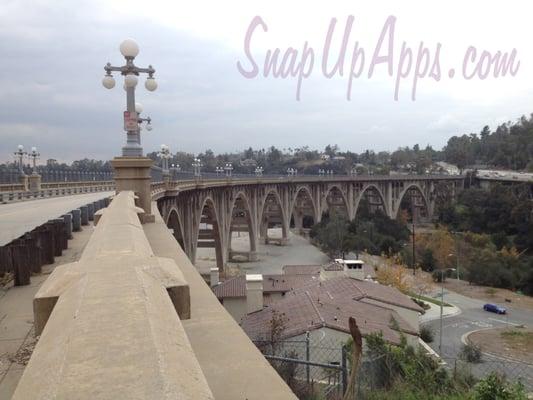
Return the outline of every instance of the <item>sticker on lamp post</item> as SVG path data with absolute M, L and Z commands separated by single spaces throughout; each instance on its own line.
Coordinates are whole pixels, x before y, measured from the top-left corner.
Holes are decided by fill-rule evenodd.
M 129 131 L 134 131 L 138 129 L 138 116 L 136 112 L 124 111 L 124 130 Z

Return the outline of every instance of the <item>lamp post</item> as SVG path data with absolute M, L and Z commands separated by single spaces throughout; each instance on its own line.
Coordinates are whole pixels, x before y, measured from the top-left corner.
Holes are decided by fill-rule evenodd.
M 25 174 L 23 168 L 23 159 L 26 154 L 27 156 L 27 154 L 24 150 L 24 146 L 22 145 L 18 145 L 17 150 L 18 151 L 14 152 L 15 157 L 18 159 L 18 164 L 19 172 L 21 176 L 25 176 Z
M 224 167 L 224 169 L 226 173 L 226 177 L 230 178 L 232 176 L 232 172 L 234 168 L 233 167 L 232 163 L 226 163 Z
M 198 158 L 195 158 L 192 164 L 194 172 L 194 176 L 197 178 L 200 178 L 201 176 L 201 167 L 204 165 L 200 162 L 202 161 Z
M 448 271 L 448 270 L 452 271 L 456 271 L 455 270 L 454 268 L 449 268 L 447 269 L 443 269 L 439 270 L 440 274 L 441 291 L 440 300 L 441 301 L 440 306 L 440 321 L 439 342 L 439 354 L 442 358 L 442 342 L 443 320 L 443 315 L 444 293 L 444 273 Z
M 259 177 L 263 175 L 263 167 L 258 166 L 258 167 L 255 168 L 255 174 L 258 178 Z
M 153 128 L 151 124 L 151 119 L 149 116 L 145 118 L 139 117 L 143 110 L 143 107 L 141 103 L 135 103 L 135 110 L 137 114 L 137 122 L 139 125 L 139 131 L 143 129 L 143 127 L 142 123 L 145 122 L 145 127 L 147 131 L 151 131 Z
M 216 172 L 217 178 L 220 174 L 221 176 L 224 172 L 224 168 L 222 167 L 217 166 L 215 170 Z
M 160 147 L 160 151 L 157 155 L 161 158 L 162 164 L 162 172 L 164 177 L 168 177 L 169 175 L 169 169 L 168 162 L 171 157 L 171 155 L 170 150 L 168 146 L 164 144 L 163 143 Z
M 140 140 L 140 133 L 138 117 L 135 105 L 135 91 L 138 81 L 138 77 L 140 73 L 147 73 L 148 77 L 145 82 L 145 86 L 147 90 L 152 91 L 156 90 L 157 84 L 154 78 L 155 69 L 150 65 L 146 68 L 137 67 L 134 63 L 135 58 L 139 52 L 139 47 L 135 41 L 131 39 L 126 39 L 120 45 L 120 51 L 126 60 L 126 64 L 119 67 L 113 66 L 108 62 L 104 68 L 106 74 L 102 81 L 103 86 L 108 89 L 112 89 L 115 85 L 115 80 L 112 75 L 112 72 L 118 72 L 124 76 L 124 85 L 126 90 L 127 104 L 127 109 L 124 113 L 124 128 L 127 133 L 127 143 L 122 149 L 122 155 L 126 157 L 142 157 L 143 153 Z
M 36 175 L 37 174 L 37 170 L 36 163 L 40 155 L 41 154 L 37 152 L 37 148 L 35 146 L 31 148 L 31 153 L 29 153 L 29 156 L 32 160 L 32 174 Z

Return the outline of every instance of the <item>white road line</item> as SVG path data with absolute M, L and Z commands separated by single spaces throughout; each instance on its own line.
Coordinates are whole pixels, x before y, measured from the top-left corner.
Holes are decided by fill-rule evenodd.
M 502 320 L 497 319 L 489 317 L 488 320 L 490 320 L 498 322 L 505 324 L 507 324 L 515 326 L 521 326 L 525 324 L 523 324 L 513 323 L 513 322 Z

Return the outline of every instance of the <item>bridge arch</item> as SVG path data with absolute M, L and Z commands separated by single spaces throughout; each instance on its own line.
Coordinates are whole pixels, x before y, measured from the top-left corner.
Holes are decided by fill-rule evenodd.
M 342 209 L 344 214 L 347 219 L 351 220 L 350 209 L 346 195 L 342 189 L 338 184 L 333 184 L 328 186 L 327 190 L 323 193 L 322 197 L 320 213 L 323 214 L 327 210 L 329 211 L 333 209 Z M 339 194 L 343 204 L 333 203 L 339 198 L 330 198 L 334 192 L 339 196 Z
M 244 255 L 244 253 L 240 251 L 232 251 L 232 242 L 233 232 L 247 232 L 249 241 L 249 253 L 247 253 L 248 262 L 256 259 L 257 243 L 256 226 L 248 197 L 244 191 L 240 190 L 232 198 L 229 207 L 229 213 L 228 224 L 226 233 L 227 241 L 227 248 L 225 249 L 228 253 L 228 258 L 232 259 L 234 255 Z
M 389 216 L 390 216 L 386 199 L 381 189 L 377 185 L 373 184 L 366 184 L 362 189 L 357 197 L 355 201 L 354 209 L 353 218 L 356 218 L 362 198 L 368 197 L 368 192 L 372 193 L 370 198 L 374 198 L 376 197 L 380 200 L 380 204 L 373 204 L 382 208 L 384 213 Z
M 294 219 L 295 228 L 304 228 L 304 217 L 312 218 L 312 225 L 318 222 L 320 218 L 315 200 L 309 187 L 304 185 L 302 185 L 297 187 L 291 199 L 289 206 L 289 216 L 288 214 L 289 224 L 291 219 Z M 306 201 L 310 204 L 305 204 Z
M 199 248 L 215 248 L 216 264 L 220 272 L 223 272 L 225 264 L 225 260 L 222 242 L 222 234 L 223 228 L 221 225 L 218 213 L 216 208 L 216 204 L 211 196 L 206 196 L 201 202 L 202 206 L 195 222 L 195 235 L 193 243 L 195 250 L 195 261 L 198 261 L 197 250 Z
M 415 183 L 411 183 L 405 187 L 398 197 L 398 201 L 396 209 L 394 210 L 394 214 L 391 218 L 397 218 L 400 211 L 402 202 L 405 200 L 406 195 L 410 192 L 417 192 L 420 197 L 422 204 L 414 204 L 418 208 L 422 208 L 421 213 L 422 211 L 422 216 L 426 217 L 430 215 L 431 210 L 430 209 L 430 204 L 420 185 Z M 416 202 L 416 199 L 411 200 Z
M 178 211 L 176 207 L 171 207 L 168 213 L 165 223 L 167 227 L 173 230 L 173 235 L 178 243 L 179 243 L 182 249 L 185 249 L 184 244 L 184 234 L 183 225 Z
M 259 219 L 258 221 L 259 235 L 266 245 L 271 241 L 268 234 L 269 225 L 278 222 L 282 225 L 282 236 L 279 244 L 284 244 L 288 239 L 288 217 L 279 192 L 275 187 L 267 188 L 267 189 L 263 196 L 261 197 Z

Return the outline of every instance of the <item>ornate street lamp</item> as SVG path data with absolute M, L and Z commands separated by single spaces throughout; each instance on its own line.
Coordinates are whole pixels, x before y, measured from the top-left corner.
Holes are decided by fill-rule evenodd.
M 32 160 L 32 174 L 37 174 L 37 170 L 36 163 L 40 155 L 41 154 L 37 152 L 37 148 L 34 146 L 29 154 L 29 156 Z
M 156 90 L 157 84 L 153 76 L 155 69 L 150 65 L 146 68 L 136 67 L 133 61 L 139 52 L 139 48 L 136 42 L 131 39 L 126 39 L 120 45 L 120 51 L 126 60 L 126 64 L 119 67 L 113 66 L 108 62 L 104 68 L 106 73 L 102 81 L 103 86 L 108 89 L 112 89 L 115 85 L 115 80 L 111 73 L 115 71 L 124 76 L 124 84 L 127 95 L 127 111 L 124 112 L 124 128 L 127 132 L 127 143 L 122 149 L 122 155 L 127 156 L 142 157 L 143 153 L 140 140 L 140 133 L 138 112 L 136 111 L 135 98 L 135 88 L 138 82 L 138 75 L 141 73 L 147 73 L 148 77 L 145 82 L 145 86 L 147 90 L 152 91 Z
M 25 174 L 23 168 L 23 159 L 26 154 L 27 156 L 27 154 L 24 150 L 24 146 L 22 145 L 18 145 L 17 150 L 18 151 L 14 152 L 14 156 L 18 159 L 18 163 L 19 171 L 20 175 L 24 176 Z
M 259 166 L 255 168 L 255 175 L 258 176 L 258 177 L 263 175 L 263 167 Z
M 222 174 L 224 173 L 224 168 L 222 167 L 217 166 L 215 169 L 215 170 L 217 177 Z
M 234 168 L 233 167 L 232 163 L 226 163 L 224 167 L 224 169 L 226 172 L 226 177 L 230 177 L 232 176 L 232 172 Z
M 148 132 L 152 130 L 151 119 L 150 117 L 145 118 L 141 118 L 140 115 L 143 111 L 143 107 L 141 103 L 136 102 L 135 105 L 135 110 L 137 114 L 137 121 L 139 125 L 139 130 L 140 130 L 144 129 L 143 128 L 142 122 L 146 123 L 144 126 Z
M 203 165 L 200 159 L 199 158 L 195 158 L 193 161 L 192 165 L 194 170 L 194 176 L 199 178 L 200 176 L 201 178 L 201 168 Z
M 171 157 L 171 155 L 170 150 L 168 146 L 164 144 L 162 144 L 160 148 L 160 152 L 158 154 L 162 161 L 162 169 L 163 175 L 169 175 L 169 172 L 168 161 Z

